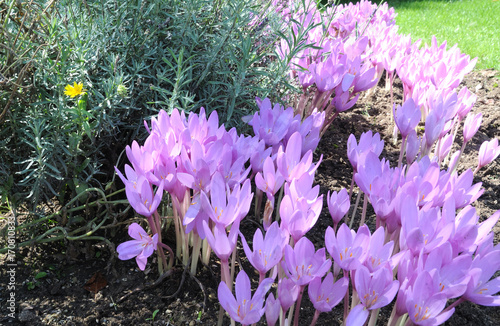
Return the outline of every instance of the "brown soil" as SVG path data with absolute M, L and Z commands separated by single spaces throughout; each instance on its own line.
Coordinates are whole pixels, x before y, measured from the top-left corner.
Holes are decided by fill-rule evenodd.
M 0 299 L 2 303 L 0 321 L 2 325 L 182 325 L 216 325 L 219 308 L 216 291 L 220 278 L 218 261 L 213 258 L 209 266 L 202 266 L 194 279 L 180 266 L 175 266 L 171 274 L 154 287 L 149 286 L 156 281 L 157 274 L 155 261 L 150 258 L 146 272 L 139 271 L 134 260 L 124 261 L 112 259 L 113 255 L 103 244 L 76 242 L 65 244 L 47 244 L 19 250 L 16 272 L 16 286 L 15 295 L 17 306 L 16 321 L 8 317 L 5 302 L 9 292 L 7 288 L 9 278 L 4 267 L 0 279 Z M 346 140 L 352 132 L 358 140 L 361 133 L 370 129 L 381 134 L 385 142 L 384 156 L 394 163 L 397 159 L 399 148 L 392 145 L 389 103 L 389 93 L 382 87 L 377 87 L 373 93 L 360 100 L 354 108 L 338 117 L 320 142 L 316 155 L 323 154 L 323 160 L 317 173 L 317 179 L 322 193 L 350 186 L 352 171 L 346 155 Z M 474 169 L 477 164 L 477 151 L 484 140 L 500 137 L 500 102 L 499 73 L 491 70 L 473 72 L 466 76 L 464 84 L 478 96 L 474 111 L 483 113 L 483 122 L 479 131 L 467 146 L 459 171 L 469 168 Z M 473 181 L 483 183 L 485 192 L 475 205 L 482 219 L 487 218 L 500 207 L 498 194 L 500 190 L 500 161 L 498 160 L 479 172 Z M 500 309 L 465 303 L 458 306 L 455 313 L 446 325 L 500 325 Z M 326 206 L 317 224 L 306 236 L 319 247 L 324 245 L 324 231 L 331 222 Z M 96 272 L 100 272 L 107 281 L 107 285 L 95 294 L 83 288 Z M 339 325 L 342 317 L 340 307 L 331 312 L 321 314 L 317 325 Z M 305 297 L 301 311 L 301 325 L 309 325 L 315 310 Z M 248 239 L 256 228 L 256 224 L 246 218 L 240 227 Z M 121 228 L 110 240 L 116 245 L 128 239 L 126 231 Z M 250 274 L 252 267 L 245 262 L 242 247 L 238 246 L 241 266 Z M 379 324 L 384 324 L 391 310 L 385 308 L 381 313 Z M 42 270 L 48 274 L 43 278 L 35 279 L 35 275 Z M 497 244 L 500 236 L 500 226 L 496 225 L 495 230 Z M 396 100 L 401 99 L 401 89 L 396 87 Z M 153 322 L 152 317 L 155 310 L 158 310 Z M 229 324 L 229 319 L 225 318 L 225 325 Z

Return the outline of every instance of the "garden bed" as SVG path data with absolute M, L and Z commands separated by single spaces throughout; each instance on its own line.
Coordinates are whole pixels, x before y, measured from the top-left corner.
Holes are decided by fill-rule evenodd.
M 18 321 L 13 321 L 2 312 L 1 324 L 12 325 L 19 322 L 30 325 L 216 325 L 219 308 L 217 289 L 220 279 L 218 259 L 213 255 L 209 266 L 200 266 L 195 278 L 180 265 L 175 266 L 170 274 L 155 286 L 150 286 L 157 279 L 156 262 L 150 258 L 145 273 L 139 270 L 134 260 L 121 261 L 103 245 L 90 242 L 70 242 L 65 245 L 47 244 L 19 249 L 18 264 L 16 271 L 16 296 Z M 321 187 L 321 193 L 350 187 L 352 169 L 346 154 L 347 139 L 352 132 L 358 140 L 362 132 L 370 130 L 380 133 L 385 142 L 385 147 L 381 157 L 386 157 L 392 162 L 397 162 L 400 149 L 392 144 L 392 126 L 389 109 L 389 92 L 385 90 L 382 80 L 370 95 L 362 96 L 354 108 L 338 116 L 321 140 L 315 155 L 323 154 L 323 158 L 316 175 L 316 181 Z M 480 130 L 468 144 L 459 166 L 459 173 L 468 168 L 474 170 L 477 164 L 477 153 L 483 141 L 500 137 L 500 81 L 498 72 L 490 70 L 469 72 L 462 83 L 478 96 L 474 111 L 483 113 L 483 121 Z M 500 164 L 498 160 L 477 172 L 474 182 L 482 182 L 485 191 L 475 204 L 482 221 L 500 208 L 498 193 L 500 193 Z M 493 307 L 485 307 L 464 303 L 459 305 L 447 325 L 500 325 L 500 309 Z M 305 235 L 318 247 L 323 246 L 325 230 L 332 222 L 325 204 L 323 211 L 315 227 Z M 321 314 L 317 325 L 339 325 L 343 319 L 340 304 L 333 312 Z M 315 309 L 306 298 L 301 307 L 301 325 L 310 325 Z M 250 215 L 241 222 L 241 230 L 248 240 L 258 225 L 251 221 Z M 117 235 L 108 239 L 116 245 L 130 239 L 122 226 L 117 228 Z M 8 274 L 2 272 L 0 284 L 2 302 L 7 299 Z M 242 246 L 238 244 L 241 265 L 248 273 L 254 269 L 245 261 Z M 384 324 L 390 313 L 390 307 L 382 310 L 379 324 Z M 396 81 L 396 102 L 400 102 L 402 94 L 401 84 Z M 496 244 L 500 241 L 500 226 L 494 227 Z M 34 279 L 41 270 L 48 275 Z M 374 231 L 369 217 L 366 222 Z M 91 290 L 102 287 L 96 293 Z M 224 324 L 230 324 L 227 316 Z M 461 140 L 461 131 L 457 134 Z

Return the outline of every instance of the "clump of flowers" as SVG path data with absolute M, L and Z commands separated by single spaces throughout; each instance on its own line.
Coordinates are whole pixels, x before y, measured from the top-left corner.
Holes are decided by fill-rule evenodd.
M 500 217 L 500 210 L 482 222 L 472 204 L 482 195 L 481 182 L 473 184 L 473 171 L 456 172 L 460 151 L 452 155 L 448 169 L 443 169 L 459 123 L 465 117 L 463 149 L 479 128 L 481 115 L 468 115 L 472 100 L 466 91 L 455 92 L 461 78 L 476 61 L 436 43 L 421 51 L 405 37 L 398 37 L 393 26 L 394 12 L 386 6 L 376 7 L 367 1 L 345 7 L 325 25 L 308 29 L 308 36 L 319 48 L 306 51 L 294 59 L 296 65 L 305 68 L 292 71 L 302 85 L 304 92 L 294 108 L 286 108 L 267 99 L 257 99 L 258 112 L 245 119 L 253 128 L 255 136 L 239 135 L 235 129 L 227 130 L 219 122 L 215 111 L 208 116 L 202 108 L 198 114 L 173 110 L 170 115 L 162 111 L 146 125 L 149 135 L 142 146 L 135 142 L 125 150 L 131 165 L 125 165 L 125 177 L 117 168 L 131 206 L 147 220 L 151 234 L 135 223 L 128 227 L 132 240 L 118 246 L 119 259 L 135 258 L 141 270 L 154 250 L 158 252 L 160 273 L 171 267 L 175 252 L 162 242 L 162 219 L 172 219 L 176 234 L 176 256 L 185 265 L 191 264 L 191 272 L 196 274 L 198 259 L 208 264 L 212 250 L 220 261 L 221 270 L 218 297 L 221 304 L 219 325 L 225 310 L 233 320 L 245 325 L 256 323 L 265 315 L 269 324 L 299 324 L 301 301 L 306 290 L 315 309 L 312 326 L 323 312 L 328 312 L 343 300 L 345 325 L 375 324 L 380 308 L 394 303 L 389 325 L 436 325 L 448 320 L 458 304 L 466 300 L 485 305 L 500 305 L 497 282 L 492 277 L 499 268 L 500 249 L 493 245 L 492 229 Z M 402 134 L 401 152 L 396 165 L 381 157 L 384 145 L 380 135 L 367 130 L 357 141 L 354 135 L 349 136 L 347 155 L 353 168 L 351 188 L 329 193 L 326 199 L 333 226 L 326 229 L 323 247 L 317 248 L 306 235 L 316 223 L 324 207 L 318 184 L 314 186 L 314 176 L 323 156 L 315 163 L 313 153 L 325 129 L 336 115 L 353 106 L 360 93 L 376 84 L 385 69 L 391 82 L 396 73 L 403 81 L 406 95 L 402 104 L 392 106 L 396 131 Z M 312 6 L 301 7 L 276 5 L 297 32 L 308 21 L 324 24 L 323 16 Z M 249 275 L 241 269 L 236 278 L 234 297 L 232 289 L 236 263 L 238 237 L 249 262 L 259 276 L 259 284 L 252 297 Z M 500 154 L 497 139 L 481 145 L 477 170 L 490 163 Z M 251 248 L 242 232 L 253 199 L 255 202 L 255 217 L 264 227 L 254 232 Z M 349 210 L 355 186 L 359 189 L 354 212 L 363 193 L 364 199 L 359 228 L 352 228 L 355 215 L 341 223 Z M 350 32 L 367 17 L 373 18 L 373 30 L 355 39 Z M 369 202 L 374 211 L 376 229 L 372 232 L 365 223 Z M 160 216 L 162 202 L 167 204 L 166 216 Z M 287 55 L 286 43 L 281 42 L 281 55 Z M 167 248 L 170 259 L 169 265 L 162 250 Z M 417 135 L 416 126 L 424 124 L 424 130 Z M 315 84 L 312 96 L 306 89 Z M 264 210 L 259 206 L 266 194 Z

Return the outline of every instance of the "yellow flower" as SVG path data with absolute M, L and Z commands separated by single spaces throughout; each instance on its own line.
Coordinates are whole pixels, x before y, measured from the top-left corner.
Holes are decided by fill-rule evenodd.
M 78 83 L 78 85 L 75 81 L 73 86 L 69 85 L 66 86 L 64 94 L 69 96 L 72 98 L 76 97 L 76 96 L 85 94 L 85 90 L 83 88 L 83 83 Z

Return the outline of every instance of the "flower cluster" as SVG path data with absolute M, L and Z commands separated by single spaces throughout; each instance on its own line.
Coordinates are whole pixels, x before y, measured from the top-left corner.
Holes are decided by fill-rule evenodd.
M 198 257 L 208 263 L 211 249 L 221 262 L 221 281 L 218 288 L 218 297 L 222 307 L 232 319 L 244 325 L 256 323 L 264 316 L 269 325 L 292 323 L 298 326 L 302 294 L 307 293 L 316 310 L 313 325 L 322 312 L 328 312 L 344 299 L 344 318 L 346 325 L 361 325 L 376 318 L 379 309 L 394 302 L 391 325 L 409 318 L 409 324 L 432 325 L 444 323 L 453 313 L 455 306 L 466 300 L 483 305 L 500 305 L 498 279 L 490 279 L 500 268 L 500 247 L 494 246 L 492 229 L 500 217 L 500 210 L 482 222 L 472 204 L 482 195 L 481 183 L 473 184 L 473 174 L 500 155 L 497 139 L 482 144 L 476 171 L 455 172 L 462 151 L 480 126 L 481 116 L 468 114 L 475 100 L 467 89 L 455 92 L 459 82 L 475 63 L 454 48 L 447 51 L 445 45 L 419 48 L 408 37 L 398 36 L 394 11 L 386 6 L 377 7 L 367 1 L 335 7 L 321 14 L 309 0 L 304 7 L 274 2 L 276 8 L 299 35 L 306 25 L 307 39 L 318 48 L 307 48 L 293 60 L 292 77 L 297 77 L 305 92 L 295 108 L 286 108 L 267 99 L 257 99 L 258 112 L 246 119 L 256 135 L 246 136 L 220 125 L 216 111 L 207 116 L 203 108 L 199 114 L 162 111 L 146 125 L 149 135 L 142 146 L 135 142 L 125 150 L 131 165 L 125 165 L 125 176 L 117 169 L 118 174 L 124 183 L 128 200 L 137 213 L 146 217 L 153 236 L 148 235 L 137 223 L 128 228 L 133 239 L 117 247 L 120 259 L 135 258 L 141 270 L 145 268 L 147 258 L 156 250 L 167 268 L 162 248 L 171 249 L 162 243 L 159 210 L 162 201 L 169 201 L 166 217 L 174 220 L 178 256 L 186 266 L 191 256 L 191 271 L 195 274 Z M 325 128 L 337 114 L 353 106 L 360 92 L 375 85 L 385 69 L 391 81 L 396 72 L 406 86 L 404 103 L 392 107 L 396 129 L 402 134 L 401 154 L 397 166 L 380 157 L 384 144 L 379 135 L 369 131 L 362 134 L 358 142 L 353 134 L 348 138 L 347 155 L 353 168 L 351 189 L 328 193 L 326 201 L 334 225 L 325 231 L 324 246 L 319 249 L 305 236 L 317 221 L 324 207 L 318 184 L 314 186 L 314 176 L 323 156 L 313 163 L 313 153 Z M 259 285 L 252 296 L 249 276 L 241 270 L 236 277 L 234 297 L 232 290 L 238 239 L 248 260 L 259 274 Z M 365 198 L 360 225 L 356 231 L 346 219 L 355 184 Z M 240 230 L 255 198 L 255 213 L 264 230 L 257 229 L 250 244 Z M 452 155 L 447 171 L 442 165 L 449 153 L 458 125 L 465 118 L 462 150 Z M 364 224 L 368 202 L 374 207 L 376 230 L 371 230 Z M 352 34 L 363 21 L 370 24 L 364 36 Z M 286 42 L 281 42 L 278 51 L 284 56 L 288 55 Z M 314 84 L 316 89 L 312 98 L 308 97 L 307 89 Z M 415 129 L 420 122 L 425 128 L 420 136 Z M 274 282 L 276 291 L 268 294 Z M 265 193 L 265 206 L 260 208 Z M 448 299 L 456 300 L 447 306 Z

